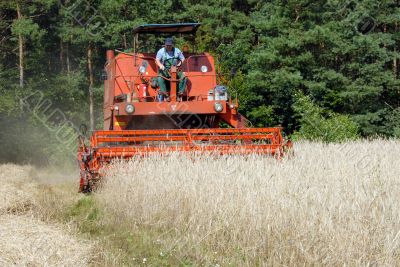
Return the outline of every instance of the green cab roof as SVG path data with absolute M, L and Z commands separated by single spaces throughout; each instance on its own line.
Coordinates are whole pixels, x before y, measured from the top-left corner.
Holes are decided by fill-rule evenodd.
M 141 25 L 133 29 L 133 33 L 147 33 L 158 34 L 167 33 L 171 34 L 188 33 L 194 33 L 198 30 L 196 29 L 202 24 L 198 23 L 178 23 L 174 24 L 147 24 Z

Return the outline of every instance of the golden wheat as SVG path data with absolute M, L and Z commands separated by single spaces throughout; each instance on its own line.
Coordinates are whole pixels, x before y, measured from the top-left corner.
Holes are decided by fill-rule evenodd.
M 45 223 L 33 217 L 25 215 L 20 216 L 14 215 L 0 215 L 0 266 L 10 266 L 14 265 L 23 266 L 87 266 L 91 256 L 91 244 L 77 239 L 66 233 L 65 229 L 61 225 L 57 225 Z
M 9 213 L 24 213 L 29 210 L 35 205 L 35 200 L 34 196 L 37 189 L 37 185 L 32 180 L 29 176 L 33 168 L 30 166 L 20 166 L 12 164 L 4 164 L 0 166 L 0 180 L 1 184 L 0 189 L 0 214 Z
M 90 261 L 93 255 L 93 244 L 76 238 L 74 235 L 75 231 L 67 226 L 43 221 L 36 217 L 46 217 L 46 214 L 41 214 L 41 212 L 51 212 L 44 210 L 46 206 L 39 205 L 39 197 L 44 198 L 46 193 L 32 178 L 33 167 L 29 166 L 21 166 L 10 164 L 0 165 L 0 266 L 86 266 Z
M 132 222 L 132 227 L 143 226 L 157 230 L 160 234 L 155 241 L 164 248 L 159 254 L 173 256 L 183 261 L 189 257 L 199 264 L 242 265 L 385 265 L 392 266 L 400 264 L 400 156 L 400 142 L 388 140 L 360 141 L 342 144 L 300 143 L 295 144 L 295 156 L 289 159 L 277 160 L 268 157 L 254 156 L 231 156 L 221 157 L 193 155 L 154 156 L 147 158 L 135 158 L 127 162 L 117 162 L 108 169 L 104 184 L 96 196 L 107 211 L 113 214 L 108 220 Z

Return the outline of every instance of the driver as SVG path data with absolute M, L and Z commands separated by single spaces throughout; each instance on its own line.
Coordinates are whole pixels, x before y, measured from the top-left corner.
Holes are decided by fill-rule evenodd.
M 161 102 L 164 96 L 168 99 L 169 95 L 164 77 L 167 78 L 171 78 L 169 71 L 172 65 L 180 66 L 184 62 L 185 58 L 182 52 L 178 48 L 174 47 L 172 38 L 166 38 L 165 43 L 165 47 L 161 48 L 157 53 L 156 58 L 156 63 L 159 68 L 157 81 L 160 88 L 160 100 Z M 179 80 L 178 87 L 178 97 L 181 98 L 184 92 L 186 87 L 187 79 L 181 71 L 178 71 L 177 76 Z

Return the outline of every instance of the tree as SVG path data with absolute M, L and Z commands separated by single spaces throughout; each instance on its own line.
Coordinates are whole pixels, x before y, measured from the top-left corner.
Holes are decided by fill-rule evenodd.
M 393 19 L 393 11 L 398 12 L 398 8 L 393 9 L 394 4 L 389 1 L 366 1 L 353 2 L 331 1 L 327 4 L 323 1 L 286 1 L 285 6 L 279 1 L 260 4 L 252 13 L 254 26 L 259 35 L 259 43 L 249 57 L 249 84 L 250 90 L 258 101 L 254 101 L 250 115 L 257 115 L 258 121 L 260 112 L 273 109 L 272 113 L 266 114 L 268 121 L 282 122 L 286 129 L 290 132 L 301 126 L 295 117 L 292 108 L 294 92 L 298 90 L 309 96 L 324 109 L 347 115 L 359 124 L 362 135 L 381 134 L 389 134 L 385 125 L 388 116 L 387 103 L 394 108 L 398 107 L 398 102 L 394 104 L 393 99 L 398 99 L 398 91 L 399 85 L 395 68 L 397 60 L 392 59 L 400 57 L 395 49 L 398 42 L 394 34 L 388 34 L 390 28 L 396 29 L 396 23 Z M 388 27 L 388 22 L 395 26 Z
M 8 17 L 12 23 L 8 26 L 11 30 L 11 36 L 10 40 L 17 42 L 18 50 L 19 87 L 24 87 L 25 77 L 25 55 L 26 43 L 28 40 L 36 42 L 42 37 L 46 30 L 39 28 L 38 24 L 33 21 L 33 18 L 39 14 L 44 7 L 40 1 L 31 6 L 31 8 L 27 8 L 29 2 L 22 0 L 16 1 L 6 0 L 0 4 L 0 8 L 8 10 L 13 12 L 14 14 Z

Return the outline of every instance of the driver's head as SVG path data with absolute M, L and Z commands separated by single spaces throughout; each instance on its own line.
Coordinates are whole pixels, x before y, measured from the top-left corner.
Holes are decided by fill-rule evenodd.
M 169 38 L 166 38 L 165 43 L 165 48 L 168 50 L 166 51 L 171 51 L 173 47 L 173 40 L 170 36 Z

